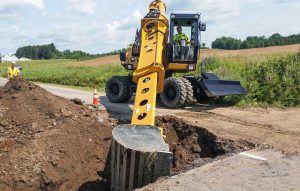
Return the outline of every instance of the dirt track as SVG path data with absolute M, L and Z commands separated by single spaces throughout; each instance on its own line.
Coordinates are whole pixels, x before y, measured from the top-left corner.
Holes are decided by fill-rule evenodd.
M 265 109 L 255 108 L 249 109 L 227 108 L 207 108 L 204 110 L 199 109 L 193 109 L 193 112 L 187 111 L 176 113 L 176 116 L 190 122 L 192 124 L 203 127 L 217 135 L 234 140 L 245 139 L 250 142 L 260 144 L 268 144 L 287 153 L 300 153 L 300 109 Z

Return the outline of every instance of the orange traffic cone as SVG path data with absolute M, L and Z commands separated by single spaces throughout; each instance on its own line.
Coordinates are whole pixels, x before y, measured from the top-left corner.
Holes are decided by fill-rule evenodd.
M 97 91 L 95 86 L 93 86 L 94 91 L 93 100 L 93 104 L 95 107 L 99 106 L 99 99 Z

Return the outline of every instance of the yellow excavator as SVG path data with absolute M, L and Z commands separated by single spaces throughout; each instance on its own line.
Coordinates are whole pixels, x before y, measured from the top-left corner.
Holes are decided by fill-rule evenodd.
M 200 21 L 200 14 L 171 14 L 169 22 L 164 15 L 164 19 L 159 22 L 168 22 L 163 29 L 159 28 L 159 34 L 163 35 L 161 44 L 145 44 L 145 35 L 143 29 L 137 30 L 134 44 L 129 45 L 127 51 L 120 54 L 122 66 L 127 70 L 133 72 L 128 76 L 113 76 L 106 84 L 106 95 L 110 102 L 115 103 L 124 103 L 129 101 L 137 89 L 138 78 L 148 72 L 155 70 L 158 74 L 157 92 L 162 103 L 165 107 L 173 109 L 180 108 L 190 105 L 196 101 L 200 103 L 206 102 L 227 96 L 234 95 L 243 95 L 248 93 L 241 85 L 239 81 L 222 80 L 212 73 L 207 73 L 202 68 L 200 76 L 172 77 L 174 73 L 182 73 L 196 71 L 200 52 L 200 32 L 206 30 L 206 23 Z M 174 39 L 177 27 L 182 28 L 185 34 L 189 35 L 189 41 L 182 40 L 176 43 Z M 158 19 L 162 16 L 161 12 L 150 11 L 143 20 L 142 22 L 152 22 L 148 20 Z M 150 30 L 154 28 L 150 25 L 141 27 L 148 27 Z
M 207 24 L 200 22 L 200 14 L 171 14 L 170 22 L 166 16 L 166 4 L 161 0 L 155 0 L 150 4 L 148 13 L 141 21 L 141 28 L 137 32 L 135 43 L 129 46 L 127 53 L 121 53 L 120 56 L 124 68 L 132 71 L 132 75 L 128 76 L 114 76 L 106 83 L 106 93 L 108 98 L 111 102 L 118 103 L 126 102 L 131 99 L 133 93 L 135 92 L 135 101 L 132 116 L 132 121 L 131 125 L 121 125 L 113 129 L 113 138 L 111 148 L 111 189 L 117 191 L 132 190 L 143 186 L 155 181 L 160 177 L 169 175 L 171 170 L 173 155 L 168 146 L 164 141 L 162 129 L 155 126 L 155 112 L 157 95 L 159 94 L 162 101 L 168 108 L 177 108 L 182 107 L 191 102 L 196 96 L 196 99 L 207 98 L 214 98 L 229 95 L 245 94 L 246 92 L 240 85 L 240 83 L 235 81 L 224 81 L 209 73 L 203 73 L 198 77 L 194 77 L 188 76 L 174 79 L 171 75 L 175 72 L 184 72 L 196 70 L 197 62 L 199 57 L 200 35 L 200 31 L 205 31 Z M 187 40 L 174 43 L 174 28 L 179 26 L 184 30 L 190 32 L 191 37 Z

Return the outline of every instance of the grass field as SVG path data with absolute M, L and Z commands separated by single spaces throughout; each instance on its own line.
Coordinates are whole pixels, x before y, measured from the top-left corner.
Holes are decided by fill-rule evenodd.
M 263 48 L 248 49 L 238 50 L 225 50 L 211 49 L 207 49 L 201 50 L 200 59 L 203 59 L 211 57 L 236 57 L 263 56 L 277 56 L 289 54 L 298 52 L 300 47 L 300 44 L 294 44 L 296 45 L 278 46 Z M 119 59 L 119 55 L 115 55 L 111 56 L 103 57 L 91 60 L 78 62 L 76 61 L 72 62 L 73 65 L 78 66 L 96 66 L 110 64 L 116 64 L 120 62 Z
M 262 49 L 255 49 L 235 51 L 203 50 L 203 54 L 207 55 L 206 60 L 209 63 L 207 69 L 223 79 L 230 80 L 240 80 L 242 84 L 250 93 L 246 96 L 238 96 L 226 97 L 222 102 L 227 104 L 245 106 L 249 105 L 254 106 L 298 106 L 300 103 L 300 55 L 295 53 L 299 51 L 295 46 L 274 47 Z M 87 61 L 93 64 L 87 66 L 80 62 L 72 60 L 45 60 L 43 61 L 32 61 L 19 63 L 24 67 L 22 74 L 23 78 L 32 81 L 46 83 L 63 85 L 75 87 L 88 88 L 95 86 L 102 91 L 104 90 L 106 81 L 113 75 L 128 75 L 128 72 L 124 70 L 120 64 L 114 63 L 107 64 L 103 63 L 98 65 L 93 63 L 95 60 Z M 1 63 L 0 68 L 1 76 L 4 77 L 9 64 Z M 107 61 L 114 62 L 113 57 L 101 58 Z M 193 75 L 200 74 L 199 68 Z M 187 74 L 177 74 L 178 76 Z
M 34 61 L 24 62 L 20 63 L 23 67 L 22 75 L 24 79 L 37 82 L 56 84 L 63 85 L 79 87 L 88 87 L 97 86 L 100 90 L 104 90 L 105 83 L 111 76 L 116 75 L 127 75 L 128 73 L 124 70 L 122 66 L 117 64 L 105 65 L 101 65 L 96 67 L 80 66 L 75 66 L 71 63 L 74 63 L 74 60 L 45 60 L 43 61 Z M 2 78 L 5 77 L 6 70 L 9 65 L 8 63 L 1 63 L 0 68 Z
M 216 57 L 211 57 L 208 61 L 208 71 L 212 72 L 223 79 L 237 80 L 241 81 L 242 86 L 250 93 L 245 96 L 234 96 L 226 97 L 222 102 L 229 105 L 250 106 L 260 106 L 292 107 L 300 105 L 300 53 L 296 54 L 288 54 L 290 55 L 272 57 L 268 56 L 240 57 L 228 57 L 224 58 Z

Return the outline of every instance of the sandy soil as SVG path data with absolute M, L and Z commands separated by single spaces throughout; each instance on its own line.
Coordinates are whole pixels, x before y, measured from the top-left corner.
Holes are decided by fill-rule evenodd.
M 239 56 L 253 56 L 278 54 L 289 53 L 294 53 L 299 52 L 300 44 L 295 44 L 297 45 L 278 46 L 263 48 L 248 49 L 242 50 L 216 50 L 218 49 L 201 50 L 200 59 L 203 59 L 214 56 L 220 57 Z M 80 66 L 97 66 L 107 64 L 120 64 L 119 55 L 114 55 L 112 56 L 108 56 L 91 60 L 73 63 L 73 65 Z
M 287 153 L 291 153 L 293 154 L 300 153 L 300 109 L 256 109 L 220 108 L 213 108 L 205 111 L 200 109 L 194 109 L 193 112 L 180 112 L 175 115 L 182 119 L 188 121 L 192 124 L 205 128 L 211 132 L 220 136 L 223 137 L 235 140 L 243 139 L 256 144 L 268 144 Z

